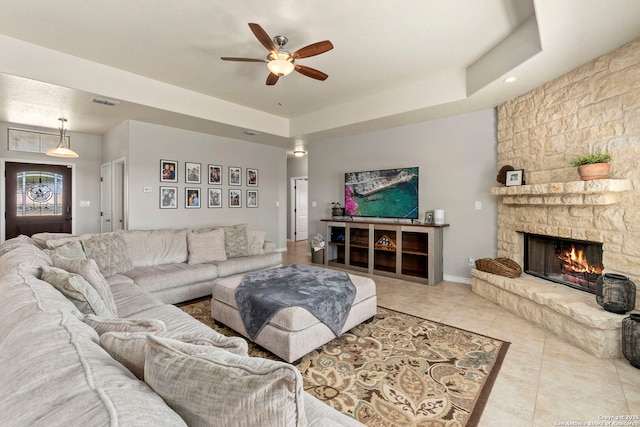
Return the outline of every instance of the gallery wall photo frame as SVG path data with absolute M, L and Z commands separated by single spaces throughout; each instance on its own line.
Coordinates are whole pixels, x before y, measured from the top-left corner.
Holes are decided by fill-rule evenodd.
M 239 186 L 242 185 L 242 169 L 239 167 L 229 166 L 229 170 L 228 177 L 229 185 Z
M 185 183 L 190 184 L 201 184 L 201 164 L 193 162 L 185 162 Z
M 258 208 L 258 190 L 246 190 L 246 198 L 247 196 L 246 204 L 247 208 Z
M 220 165 L 209 164 L 208 167 L 208 184 L 211 185 L 222 185 L 222 166 Z
M 229 189 L 229 207 L 232 208 L 241 208 L 242 206 L 242 190 L 238 189 Z
M 523 169 L 519 169 L 517 170 L 507 171 L 506 174 L 506 178 L 505 185 L 508 186 L 519 186 L 524 185 L 524 171 Z
M 207 207 L 210 208 L 222 208 L 222 189 L 218 188 L 209 188 L 208 191 L 208 202 Z
M 201 189 L 194 187 L 185 187 L 185 208 L 189 209 L 200 208 L 201 204 L 200 199 L 201 201 Z
M 177 187 L 163 186 L 159 186 L 160 192 L 159 191 L 160 197 L 160 209 L 177 209 L 178 205 L 178 200 L 177 202 L 178 197 L 177 192 L 178 191 Z
M 252 168 L 247 168 L 246 171 L 246 185 L 252 187 L 257 187 L 258 185 L 258 169 Z
M 160 182 L 178 182 L 178 161 L 172 160 L 160 160 Z

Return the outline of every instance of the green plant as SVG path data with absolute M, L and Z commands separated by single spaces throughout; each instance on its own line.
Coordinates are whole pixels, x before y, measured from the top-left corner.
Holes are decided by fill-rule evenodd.
M 603 163 L 608 163 L 612 160 L 612 156 L 608 153 L 601 153 L 597 154 L 587 154 L 577 158 L 571 160 L 570 164 L 575 167 L 588 164 Z

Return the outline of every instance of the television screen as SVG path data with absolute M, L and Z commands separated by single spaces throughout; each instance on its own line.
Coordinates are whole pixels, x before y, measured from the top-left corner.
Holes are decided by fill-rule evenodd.
M 359 172 L 345 172 L 345 215 L 350 216 L 418 219 L 418 201 L 419 197 L 418 188 L 418 167 L 381 170 Z

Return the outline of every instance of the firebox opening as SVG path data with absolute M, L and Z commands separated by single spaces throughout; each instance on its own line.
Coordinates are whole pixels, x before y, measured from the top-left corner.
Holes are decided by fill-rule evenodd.
M 602 264 L 602 243 L 552 237 L 525 233 L 524 269 L 526 273 L 575 288 L 586 292 L 595 293 L 596 289 L 596 281 L 604 268 Z

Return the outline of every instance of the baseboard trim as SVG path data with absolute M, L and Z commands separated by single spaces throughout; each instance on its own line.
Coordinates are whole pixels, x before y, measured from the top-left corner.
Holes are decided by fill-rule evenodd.
M 471 284 L 472 279 L 470 278 L 455 276 L 444 274 L 443 276 L 443 280 L 453 282 L 467 284 Z

